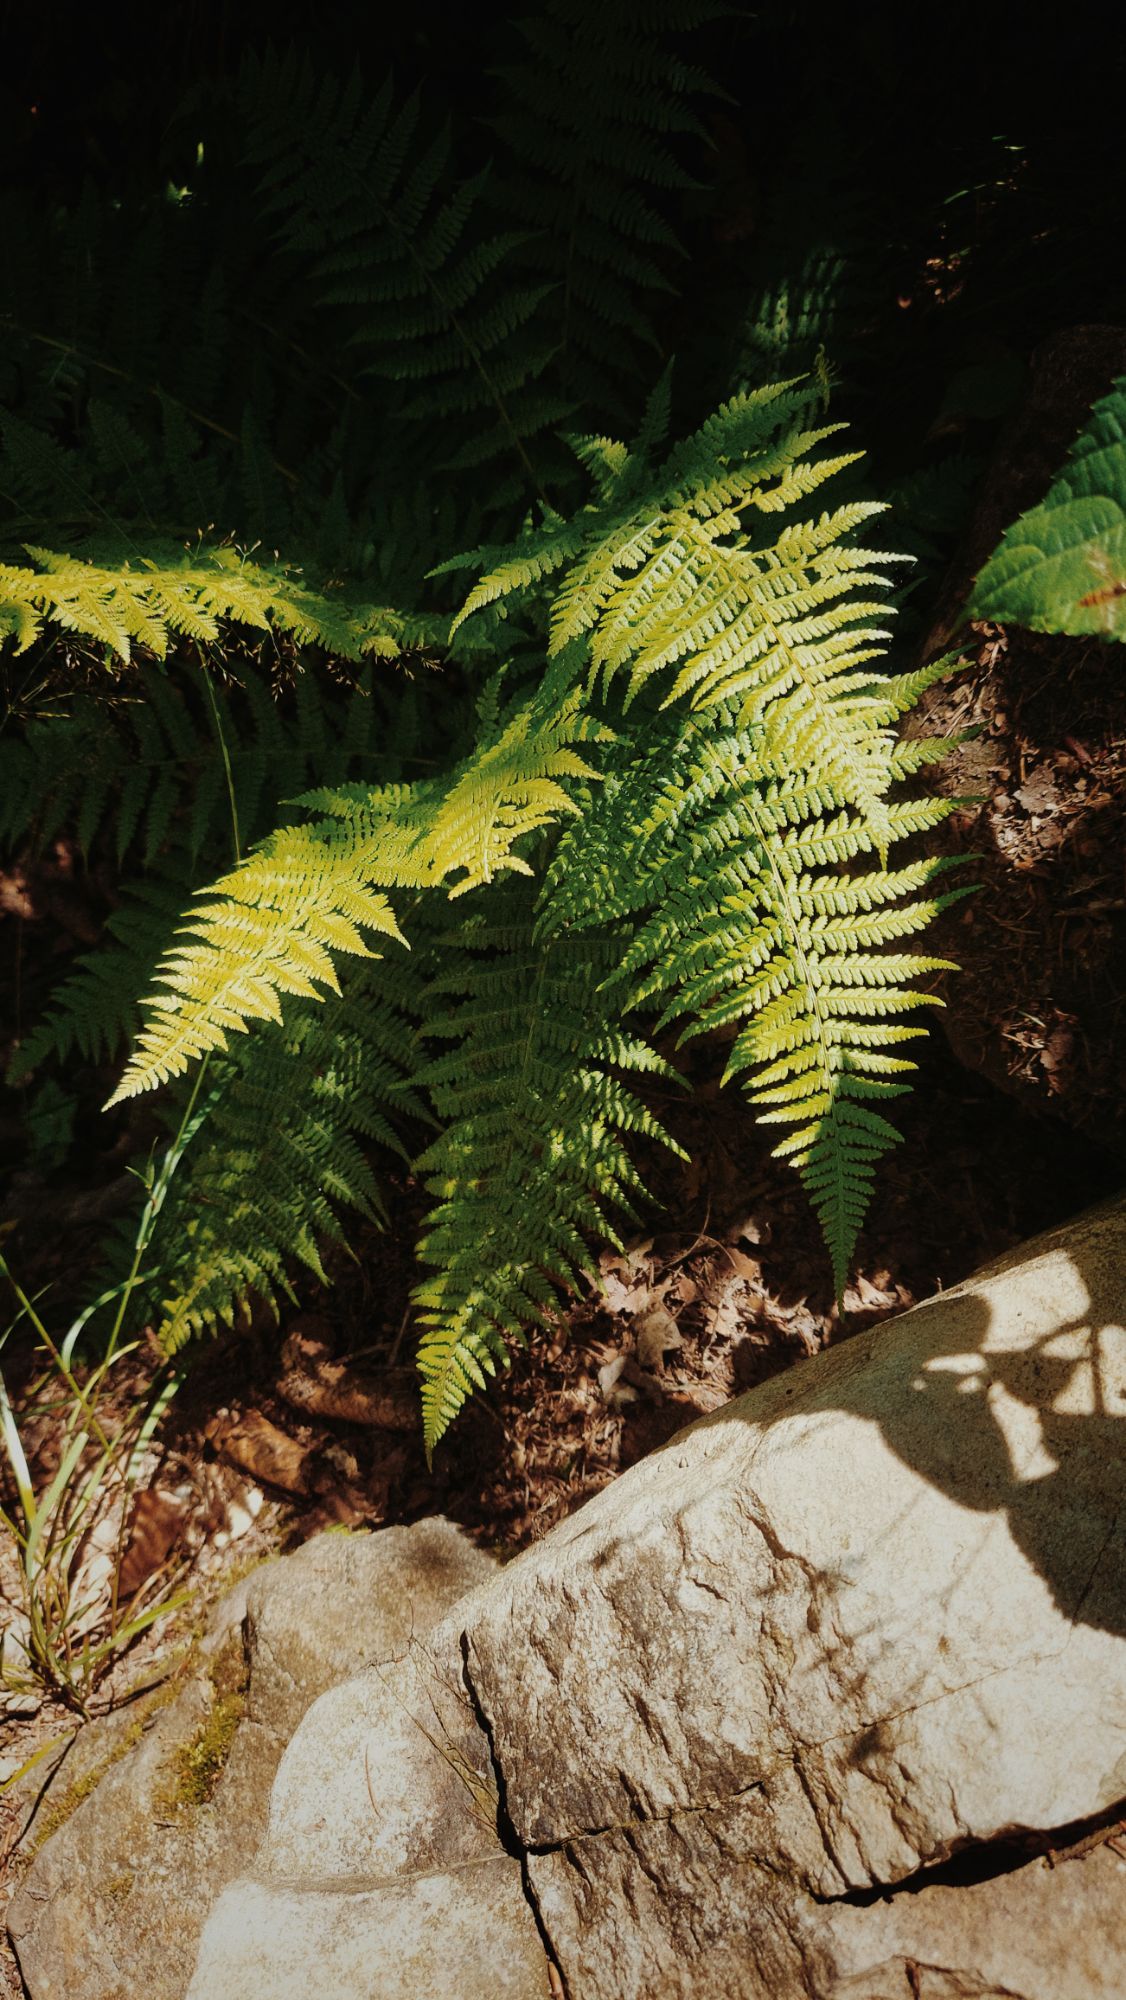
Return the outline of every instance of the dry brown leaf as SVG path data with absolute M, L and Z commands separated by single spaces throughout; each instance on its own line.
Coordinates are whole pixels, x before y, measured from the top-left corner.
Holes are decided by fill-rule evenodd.
M 641 1301 L 648 1301 L 648 1286 L 639 1290 L 626 1283 L 615 1272 L 607 1272 L 602 1275 L 600 1289 L 605 1308 L 611 1315 L 630 1314 L 636 1311 Z
M 283 1372 L 277 1386 L 280 1394 L 291 1406 L 307 1414 L 397 1432 L 413 1432 L 420 1427 L 420 1411 L 417 1376 L 412 1368 L 366 1369 L 353 1360 L 333 1358 L 330 1334 L 325 1322 L 309 1317 L 298 1322 L 289 1334 L 282 1352 Z
M 290 1373 L 279 1379 L 278 1391 L 292 1407 L 311 1415 L 399 1433 L 414 1432 L 421 1426 L 418 1381 L 414 1370 L 407 1368 L 385 1370 L 369 1374 L 346 1362 L 330 1362 L 311 1374 Z
M 624 1353 L 619 1353 L 598 1369 L 598 1382 L 600 1391 L 605 1401 L 609 1402 L 613 1391 L 624 1368 L 626 1357 Z
M 760 1261 L 748 1255 L 736 1247 L 728 1247 L 726 1253 L 734 1274 L 757 1287 L 762 1285 L 762 1267 Z
M 662 1303 L 652 1303 L 645 1312 L 637 1316 L 634 1321 L 635 1347 L 637 1358 L 642 1367 L 662 1370 L 664 1353 L 681 1348 L 684 1343 L 675 1319 Z
M 708 1336 L 713 1339 L 733 1339 L 740 1329 L 746 1304 L 744 1279 L 728 1268 L 725 1259 L 716 1259 L 709 1269 L 701 1286 L 701 1300 L 705 1309 L 705 1323 Z
M 296 1495 L 307 1495 L 313 1488 L 312 1470 L 314 1451 L 296 1442 L 260 1412 L 252 1410 L 240 1417 L 219 1413 L 208 1426 L 206 1434 L 219 1456 L 256 1480 Z
M 189 1514 L 191 1503 L 190 1489 L 183 1487 L 172 1490 L 157 1486 L 137 1494 L 130 1518 L 118 1579 L 118 1594 L 123 1599 L 132 1597 L 164 1564 L 177 1542 Z
M 855 1280 L 855 1291 L 862 1307 L 881 1307 L 891 1302 L 894 1294 L 888 1292 L 859 1272 Z

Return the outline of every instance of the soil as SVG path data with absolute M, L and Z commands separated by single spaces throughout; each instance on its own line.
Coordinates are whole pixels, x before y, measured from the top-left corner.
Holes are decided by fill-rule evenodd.
M 946 916 L 933 933 L 936 948 L 957 961 L 960 972 L 941 981 L 945 1028 L 959 1057 L 1044 1116 L 1059 1119 L 1126 1156 L 1126 1040 L 1122 1035 L 1126 988 L 1126 688 L 1116 647 L 976 624 L 971 631 L 970 668 L 931 697 L 924 722 L 930 731 L 969 734 L 939 775 L 939 789 L 968 798 L 966 806 L 947 822 L 935 845 L 974 853 L 972 869 L 981 893 Z
M 1045 340 L 1032 355 L 1027 393 L 1000 435 L 962 542 L 940 592 L 920 657 L 934 659 L 961 637 L 965 668 L 930 691 L 908 722 L 908 734 L 954 736 L 963 739 L 929 781 L 946 794 L 966 801 L 936 842 L 950 851 L 970 851 L 981 893 L 935 929 L 935 943 L 962 967 L 938 987 L 947 1006 L 943 1023 L 960 1058 L 1018 1096 L 1029 1109 L 1065 1122 L 1126 1156 L 1126 1044 L 1122 1032 L 1126 987 L 1126 683 L 1118 645 L 965 622 L 965 606 L 976 574 L 1009 523 L 1044 497 L 1091 405 L 1126 369 L 1126 328 L 1091 324 L 1069 328 Z
M 793 1362 L 961 1280 L 983 1263 L 1113 1191 L 1122 1182 L 1121 1162 L 1079 1134 L 1054 1129 L 959 1064 L 937 1034 L 930 1039 L 915 1093 L 902 1107 L 903 1146 L 885 1163 L 842 1309 L 837 1307 L 818 1230 L 796 1176 L 770 1152 L 737 1093 L 719 1086 L 723 1050 L 703 1049 L 693 1099 L 660 1106 L 690 1162 L 663 1153 L 644 1162 L 659 1203 L 622 1251 L 604 1250 L 586 1290 L 463 1413 L 427 1469 L 416 1429 L 403 1429 L 403 1364 L 410 1356 L 411 1245 L 422 1205 L 417 1188 L 399 1183 L 390 1228 L 355 1243 L 356 1259 L 337 1258 L 332 1289 L 306 1288 L 301 1312 L 217 1342 L 205 1352 L 171 1409 L 150 1485 L 189 1498 L 176 1536 L 212 1537 L 247 1516 L 248 1491 L 268 1495 L 280 1545 L 291 1546 L 326 1524 L 372 1525 L 446 1511 L 503 1554 L 522 1548 L 682 1425 Z M 316 1414 L 317 1386 L 328 1354 L 349 1358 L 353 1374 L 368 1379 L 379 1425 Z

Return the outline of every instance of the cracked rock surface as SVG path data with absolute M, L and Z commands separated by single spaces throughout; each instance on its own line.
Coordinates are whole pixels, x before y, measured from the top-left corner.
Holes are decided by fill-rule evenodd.
M 22 1877 L 9 1909 L 9 1925 L 30 2000 L 184 2000 L 205 1918 L 216 1893 L 251 1864 L 265 1828 L 271 1788 L 282 1753 L 315 1698 L 368 1663 L 408 1652 L 411 1642 L 493 1567 L 451 1523 L 435 1519 L 371 1535 L 324 1534 L 293 1554 L 259 1568 L 221 1605 L 192 1672 L 167 1704 L 126 1709 L 84 1731 L 60 1767 L 40 1810 L 45 1826 L 62 1816 L 62 1823 L 29 1858 L 41 1831 L 39 1814 L 28 1829 Z M 178 1796 L 179 1755 L 207 1730 L 215 1710 L 214 1662 L 241 1654 L 235 1685 L 246 1684 L 229 1750 L 211 1797 L 197 1802 Z M 84 1798 L 86 1776 L 99 1780 Z
M 521 1859 L 509 1852 L 498 1829 L 499 1801 L 487 1741 L 462 1684 L 458 1652 L 443 1665 L 417 1644 L 405 1657 L 370 1671 L 321 1698 L 295 1736 L 275 1780 L 267 1833 L 252 1876 L 234 1884 L 218 1902 L 207 1926 L 188 2000 L 288 2000 L 320 1991 L 347 2000 L 421 2000 L 431 1994 L 466 2000 L 548 2000 L 548 1964 L 526 1890 Z
M 897 1320 L 824 1352 L 703 1420 L 632 1470 L 508 1568 L 492 1571 L 428 1631 L 321 1697 L 305 1715 L 275 1773 L 266 1834 L 247 1872 L 224 1888 L 205 1928 L 189 2000 L 296 2000 L 321 1990 L 347 2000 L 869 2000 L 1122 2000 L 1126 1973 L 1126 1201 L 1080 1219 Z
M 927 1871 L 1025 1833 L 1045 1835 L 1117 1809 L 1126 1790 L 1126 1203 L 1049 1235 L 955 1290 L 770 1382 L 674 1439 L 457 1609 L 469 1683 L 489 1729 L 514 1837 L 526 1852 L 529 1883 L 571 1999 L 668 1996 L 1008 1995 L 1071 2000 L 1126 1992 L 1126 1863 L 1112 1847 L 1047 1869 L 1042 1860 L 1001 1878 L 927 1887 Z
M 569 2000 L 1064 2000 L 1119 2000 L 1126 1987 L 1126 1845 L 1113 1845 L 1126 1805 L 1126 1202 L 1039 1240 L 960 1287 L 771 1381 L 684 1432 L 461 1602 L 407 1657 L 324 1696 L 300 1728 L 277 1774 L 268 1833 L 252 1878 L 227 1890 L 206 1932 L 190 2000 L 295 2000 L 330 1963 L 340 2000 L 546 1995 L 548 1974 Z M 443 1966 L 432 1935 L 447 1915 L 456 1956 Z

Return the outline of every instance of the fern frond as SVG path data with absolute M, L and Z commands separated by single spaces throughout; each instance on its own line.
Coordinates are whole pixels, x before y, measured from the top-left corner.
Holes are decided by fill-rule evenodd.
M 489 230 L 483 200 L 487 175 L 458 176 L 448 127 L 427 131 L 418 94 L 396 106 L 390 80 L 372 97 L 357 72 L 346 83 L 334 84 L 288 54 L 253 65 L 247 77 L 248 154 L 259 173 L 263 205 L 285 249 L 313 263 L 313 280 L 323 306 L 350 314 L 350 339 L 365 371 L 386 383 L 417 386 L 397 404 L 401 419 L 438 426 L 461 414 L 477 417 L 471 457 L 478 462 L 509 448 L 527 465 L 523 443 L 538 430 L 561 420 L 565 407 L 538 387 L 551 347 L 536 319 L 547 285 L 513 283 L 512 258 L 524 235 L 520 229 Z
M 134 1057 L 112 1101 L 136 1094 L 176 1075 L 255 1019 L 281 1019 L 281 994 L 316 998 L 318 985 L 339 991 L 332 951 L 367 956 L 361 925 L 405 943 L 383 888 L 397 886 L 414 890 L 443 887 L 456 896 L 507 871 L 529 872 L 518 846 L 573 808 L 567 786 L 595 775 L 575 746 L 605 733 L 584 711 L 576 692 L 551 686 L 483 736 L 473 752 L 445 780 L 379 788 L 355 784 L 306 795 L 305 803 L 331 817 L 276 832 L 245 862 L 204 891 L 206 901 L 184 933 L 193 939 L 165 957 Z
M 406 1011 L 408 988 L 382 965 L 376 978 L 362 968 L 345 993 L 322 1006 L 297 1005 L 282 1026 L 268 1026 L 217 1061 L 208 1113 L 175 1182 L 162 1219 L 163 1254 L 156 1284 L 159 1343 L 171 1355 L 198 1333 L 231 1323 L 253 1297 L 275 1307 L 279 1295 L 293 1298 L 289 1273 L 298 1262 L 326 1283 L 321 1245 L 346 1240 L 341 1210 L 379 1221 L 384 1211 L 369 1152 L 372 1147 L 405 1158 L 399 1122 L 426 1116 L 409 1082 L 421 1059 L 415 1030 Z
M 223 620 L 264 632 L 274 627 L 299 641 L 355 661 L 370 653 L 396 658 L 407 642 L 407 629 L 388 611 L 308 586 L 289 566 L 254 562 L 228 546 L 188 551 L 154 540 L 148 552 L 95 542 L 68 552 L 28 547 L 35 568 L 0 563 L 0 636 L 13 636 L 18 651 L 26 650 L 49 625 L 90 639 L 127 661 L 134 643 L 164 659 L 172 633 L 205 643 L 217 639 Z
M 580 647 L 592 685 L 607 691 L 624 674 L 626 709 L 651 682 L 659 682 L 665 705 L 686 701 L 695 709 L 714 712 L 736 705 L 741 723 L 762 726 L 764 753 L 778 774 L 799 768 L 864 813 L 882 843 L 888 834 L 883 798 L 892 743 L 888 702 L 875 667 L 887 631 L 874 623 L 892 554 L 854 545 L 855 532 L 880 508 L 857 500 L 811 520 L 789 520 L 770 541 L 764 519 L 790 511 L 857 455 L 822 456 L 818 449 L 838 426 L 808 422 L 816 390 L 791 381 L 736 395 L 656 466 L 637 451 L 608 458 L 600 442 L 597 497 L 573 522 L 549 527 L 504 551 L 467 599 L 458 620 L 533 590 L 561 571 L 550 612 L 550 653 L 559 658 Z
M 723 92 L 682 54 L 681 38 L 722 11 L 706 6 L 643 10 L 610 4 L 594 12 L 578 0 L 550 0 L 535 15 L 516 20 L 510 48 L 495 71 L 501 87 L 501 106 L 490 122 L 506 149 L 495 200 L 533 232 L 522 259 L 528 271 L 551 284 L 550 310 L 564 383 L 607 413 L 636 372 L 638 355 L 657 346 L 652 312 L 683 252 L 668 213 L 668 196 L 698 186 L 686 165 L 686 145 L 702 154 L 704 135 L 696 107 Z
M 119 909 L 112 911 L 97 949 L 83 955 L 53 994 L 47 1014 L 15 1048 L 8 1069 L 8 1082 L 19 1082 L 48 1060 L 63 1062 L 75 1052 L 90 1063 L 113 1059 L 126 1042 L 133 1026 L 137 995 L 147 985 L 183 905 L 185 885 L 178 873 L 168 877 L 135 884 Z
M 630 1132 L 673 1143 L 621 1078 L 642 1073 L 675 1075 L 642 1038 L 626 1029 L 599 994 L 599 984 L 619 956 L 613 938 L 532 937 L 534 898 L 531 888 L 490 894 L 488 913 L 478 914 L 444 950 L 447 967 L 426 998 L 444 1000 L 449 1011 L 428 1017 L 425 1032 L 455 1045 L 419 1073 L 445 1130 L 417 1164 L 437 1202 L 419 1245 L 421 1258 L 436 1269 L 415 1291 L 423 1331 L 419 1350 L 425 1440 L 431 1450 L 472 1390 L 508 1360 L 510 1342 L 522 1342 L 528 1321 L 542 1321 L 556 1303 L 557 1289 L 591 1266 L 587 1240 L 592 1233 L 618 1241 L 612 1216 L 630 1213 L 643 1189 L 622 1140 Z
M 374 955 L 362 934 L 365 929 L 406 944 L 386 896 L 371 890 L 372 847 L 349 829 L 328 823 L 314 830 L 281 829 L 248 862 L 203 892 L 200 912 L 179 934 L 191 941 L 170 950 L 156 971 L 160 989 L 148 1003 L 149 1023 L 142 1031 L 131 1063 L 109 1103 L 116 1103 L 181 1073 L 206 1054 L 227 1048 L 230 1033 L 245 1032 L 251 1020 L 282 1020 L 281 994 L 316 999 L 319 986 L 340 993 L 332 953 Z
M 565 835 L 548 878 L 544 907 L 548 923 L 596 924 L 633 917 L 636 928 L 609 986 L 627 986 L 629 1006 L 662 1006 L 658 1029 L 688 1016 L 682 1039 L 712 1029 L 736 1030 L 725 1075 L 743 1076 L 762 1123 L 792 1127 L 775 1151 L 798 1168 L 822 1225 L 840 1292 L 879 1160 L 899 1136 L 877 1106 L 902 1092 L 901 1075 L 915 1066 L 891 1051 L 924 1031 L 909 1020 L 918 1009 L 942 1003 L 917 984 L 949 962 L 914 952 L 887 948 L 918 933 L 961 892 L 933 892 L 950 858 L 912 862 L 895 869 L 858 867 L 878 844 L 866 817 L 839 804 L 833 787 L 795 773 L 779 779 L 758 731 L 714 730 L 688 719 L 668 731 L 621 781 L 610 780 L 577 833 Z M 881 826 L 882 842 L 895 842 L 947 816 L 950 801 L 889 802 Z

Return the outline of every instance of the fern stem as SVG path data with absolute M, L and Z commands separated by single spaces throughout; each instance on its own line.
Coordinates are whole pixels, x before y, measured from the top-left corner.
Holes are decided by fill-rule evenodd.
M 190 1136 L 190 1125 L 210 1060 L 209 1051 L 202 1059 L 175 1136 L 166 1151 L 159 1171 L 149 1186 L 136 1237 L 130 1269 L 122 1288 L 117 1312 L 104 1356 L 97 1371 L 97 1379 L 101 1378 L 112 1360 L 124 1323 L 130 1300 L 140 1280 L 142 1261 L 152 1235 L 171 1180 Z
M 445 295 L 441 287 L 418 255 L 412 237 L 402 230 L 391 211 L 363 176 L 357 175 L 359 185 L 382 215 L 390 231 L 400 243 L 467 353 L 500 417 L 537 497 L 545 508 L 549 504 L 501 393 L 491 376 L 475 343 Z
M 201 660 L 200 664 L 216 735 L 219 744 L 224 770 L 231 815 L 233 845 L 235 865 L 239 864 L 242 860 L 237 802 L 230 756 L 210 673 Z

